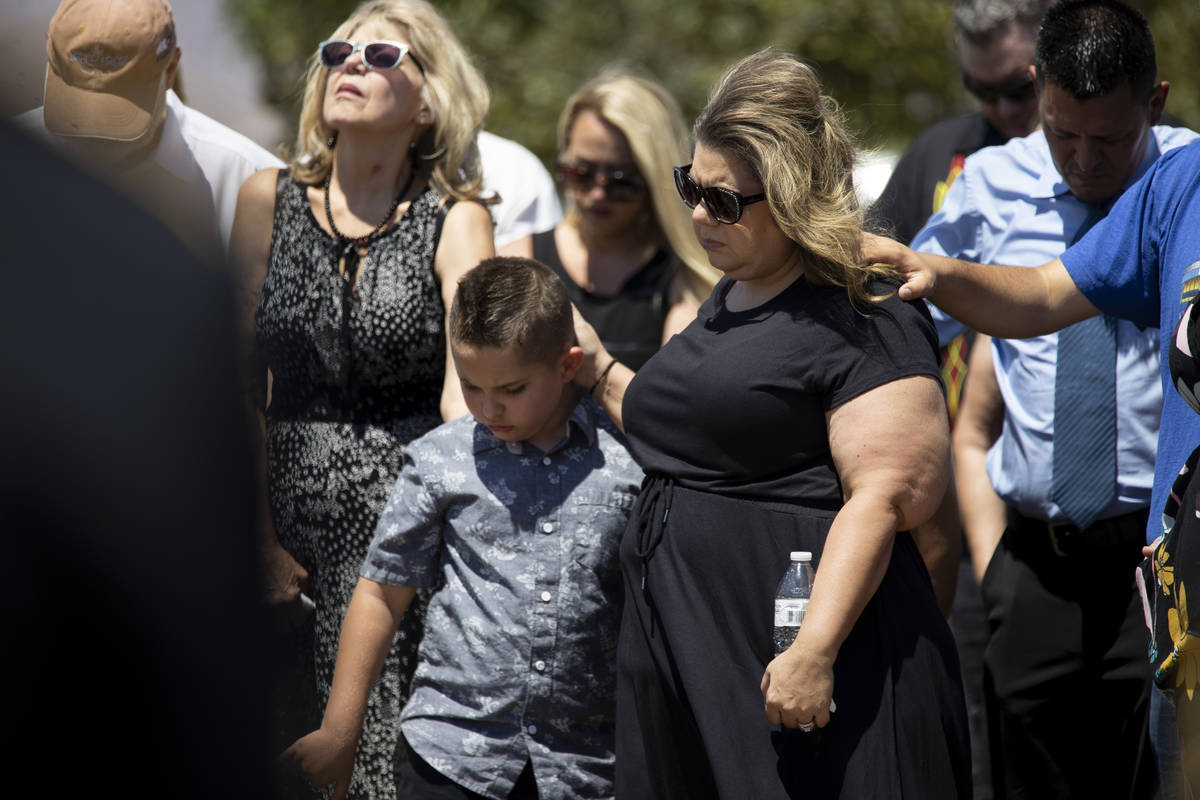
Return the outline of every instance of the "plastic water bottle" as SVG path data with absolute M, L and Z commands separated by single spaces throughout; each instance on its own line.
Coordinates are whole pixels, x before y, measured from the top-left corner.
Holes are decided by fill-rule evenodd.
M 790 555 L 790 563 L 778 586 L 775 602 L 774 638 L 776 656 L 790 646 L 795 639 L 809 603 L 814 577 L 811 552 L 803 551 L 792 551 Z

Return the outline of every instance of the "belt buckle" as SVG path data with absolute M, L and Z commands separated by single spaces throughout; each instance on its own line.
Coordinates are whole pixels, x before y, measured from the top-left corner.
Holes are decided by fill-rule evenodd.
M 1077 525 L 1069 521 L 1053 521 L 1046 524 L 1048 535 L 1054 553 L 1060 557 L 1067 557 L 1072 547 L 1072 542 L 1080 535 L 1080 530 Z

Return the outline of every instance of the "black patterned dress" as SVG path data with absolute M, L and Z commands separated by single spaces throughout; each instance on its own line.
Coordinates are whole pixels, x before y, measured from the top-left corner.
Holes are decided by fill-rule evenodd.
M 256 339 L 273 377 L 271 404 L 267 412 L 267 454 L 270 505 L 280 544 L 310 572 L 309 594 L 317 605 L 312 621 L 312 660 L 301 658 L 314 682 L 318 714 L 328 700 L 342 620 L 378 519 L 400 469 L 404 444 L 440 424 L 439 404 L 445 369 L 444 306 L 433 262 L 444 213 L 432 189 L 415 198 L 401 219 L 371 244 L 360 264 L 356 286 L 349 287 L 338 273 L 336 242 L 318 225 L 306 197 L 306 187 L 281 170 L 277 185 L 269 264 L 255 317 Z M 415 663 L 424 604 L 413 603 L 388 657 L 381 678 L 370 697 L 349 796 L 388 799 L 395 796 L 391 763 L 397 736 L 397 722 Z

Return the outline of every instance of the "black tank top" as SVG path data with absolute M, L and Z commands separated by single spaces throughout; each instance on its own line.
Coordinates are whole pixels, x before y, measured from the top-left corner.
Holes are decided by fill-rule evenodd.
M 606 349 L 617 359 L 636 371 L 657 351 L 662 341 L 663 330 L 669 308 L 669 290 L 678 266 L 673 254 L 665 248 L 658 250 L 646 264 L 628 278 L 616 294 L 607 296 L 592 294 L 576 284 L 563 267 L 554 239 L 554 230 L 533 235 L 533 257 L 552 269 L 565 283 L 569 297 L 583 316 L 595 329 Z

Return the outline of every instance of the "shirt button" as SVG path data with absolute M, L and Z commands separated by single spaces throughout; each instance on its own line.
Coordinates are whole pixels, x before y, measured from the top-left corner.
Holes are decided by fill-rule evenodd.
M 548 466 L 552 463 L 550 458 L 551 457 L 547 456 L 542 459 L 542 464 Z
M 542 526 L 542 531 L 547 534 L 552 533 L 554 529 L 553 524 L 549 522 L 545 522 Z
M 540 596 L 543 602 L 550 602 L 552 596 L 551 592 L 547 591 L 543 591 Z
M 540 672 L 544 671 L 546 666 L 544 661 L 539 660 L 534 663 L 535 669 Z
M 537 734 L 537 729 L 536 725 L 529 725 L 526 729 L 528 734 L 533 735 Z

